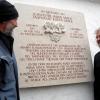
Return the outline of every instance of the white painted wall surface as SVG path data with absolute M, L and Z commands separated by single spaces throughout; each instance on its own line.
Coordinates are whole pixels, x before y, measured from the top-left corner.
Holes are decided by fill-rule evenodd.
M 95 31 L 99 26 L 100 28 L 100 3 L 95 3 L 88 1 L 76 0 L 70 1 L 72 0 L 7 0 L 13 3 L 19 3 L 35 5 L 47 7 L 63 9 L 68 10 L 77 11 L 83 13 L 85 18 L 87 30 L 90 46 L 91 53 L 92 57 L 92 62 L 93 60 L 93 58 L 96 52 L 98 52 L 99 49 L 95 41 Z M 63 85 L 47 87 L 30 88 L 24 89 L 20 89 L 20 92 L 21 100 L 93 100 L 93 82 L 89 82 L 91 83 L 81 83 L 77 84 Z

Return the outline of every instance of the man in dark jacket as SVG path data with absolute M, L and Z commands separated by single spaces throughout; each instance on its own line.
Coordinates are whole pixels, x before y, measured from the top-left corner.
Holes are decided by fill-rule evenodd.
M 95 55 L 94 60 L 94 74 L 95 78 L 94 85 L 94 100 L 100 100 L 100 52 L 99 52 Z M 96 32 L 96 38 L 99 48 L 100 46 L 100 30 L 99 28 Z
M 12 36 L 12 32 L 15 27 L 17 27 L 17 23 L 18 13 L 14 5 L 13 5 L 7 1 L 5 0 L 0 0 L 0 100 L 20 100 L 19 97 L 19 89 L 18 80 L 17 65 L 15 57 L 13 50 L 13 44 L 14 40 Z

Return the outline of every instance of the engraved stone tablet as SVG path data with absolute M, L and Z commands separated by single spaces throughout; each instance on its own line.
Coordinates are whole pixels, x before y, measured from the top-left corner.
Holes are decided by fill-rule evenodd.
M 92 63 L 89 46 L 86 29 L 84 18 L 82 14 L 78 12 L 76 12 L 64 10 L 49 8 L 33 6 L 20 4 L 16 4 L 16 6 L 19 12 L 18 25 L 18 29 L 17 27 L 14 33 L 15 42 L 14 47 L 14 48 L 19 68 L 19 77 L 20 87 L 22 88 L 29 87 L 46 86 L 55 85 L 66 84 L 75 83 L 86 82 L 91 81 L 93 76 L 92 69 Z

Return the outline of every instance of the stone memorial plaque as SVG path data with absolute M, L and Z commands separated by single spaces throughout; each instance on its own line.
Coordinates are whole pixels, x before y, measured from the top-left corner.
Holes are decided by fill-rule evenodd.
M 87 35 L 86 27 L 83 14 L 76 12 L 70 11 L 51 8 L 42 7 L 34 6 L 30 5 L 16 4 L 16 6 L 19 12 L 20 17 L 18 19 L 18 27 L 15 29 L 14 34 L 15 41 L 14 48 L 19 70 L 19 79 L 20 87 L 23 88 L 29 87 L 46 86 L 55 85 L 66 84 L 75 83 L 86 82 L 91 81 L 93 76 L 92 69 L 92 63 L 89 46 Z

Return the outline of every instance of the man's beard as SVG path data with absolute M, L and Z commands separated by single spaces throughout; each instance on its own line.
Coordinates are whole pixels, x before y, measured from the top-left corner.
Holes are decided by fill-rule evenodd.
M 3 32 L 4 34 L 8 36 L 12 36 L 13 30 L 15 28 L 14 25 L 13 25 L 10 23 L 8 23 L 4 31 Z
M 98 43 L 99 48 L 100 47 L 100 43 Z

